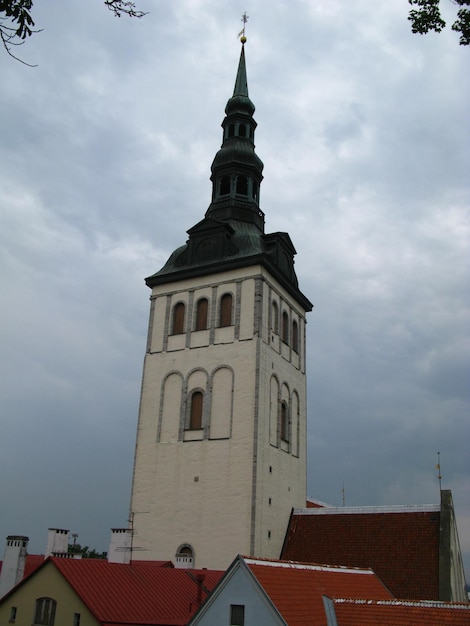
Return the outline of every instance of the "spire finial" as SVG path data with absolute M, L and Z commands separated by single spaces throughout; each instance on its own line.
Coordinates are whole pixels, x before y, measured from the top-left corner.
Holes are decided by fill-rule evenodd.
M 241 20 L 243 23 L 243 29 L 238 33 L 237 38 L 240 38 L 241 43 L 244 45 L 247 39 L 245 35 L 245 31 L 247 20 L 248 22 L 249 17 L 245 11 L 243 15 L 242 16 Z

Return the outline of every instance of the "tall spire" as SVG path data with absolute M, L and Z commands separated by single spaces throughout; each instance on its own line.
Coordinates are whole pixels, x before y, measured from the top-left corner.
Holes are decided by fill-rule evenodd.
M 245 56 L 244 51 L 244 42 L 242 46 L 238 69 L 233 95 L 234 96 L 239 95 L 249 97 L 246 70 Z
M 189 237 L 186 244 L 175 250 L 161 270 L 146 279 L 146 283 L 150 287 L 188 277 L 193 277 L 256 264 L 263 264 L 286 290 L 310 311 L 312 305 L 299 290 L 294 268 L 295 249 L 287 233 L 265 233 L 264 214 L 259 207 L 260 184 L 263 179 L 263 163 L 255 152 L 254 136 L 257 124 L 253 117 L 255 107 L 248 94 L 245 52 L 246 37 L 243 30 L 239 35 L 242 45 L 233 94 L 226 104 L 224 118 L 221 125 L 223 130 L 222 144 L 211 165 L 212 199 L 203 219 L 187 231 Z M 246 23 L 246 14 L 242 20 Z
M 242 46 L 233 95 L 228 101 L 225 110 L 226 116 L 222 123 L 223 133 L 222 145 L 214 159 L 211 170 L 211 179 L 213 184 L 212 201 L 205 216 L 220 220 L 234 220 L 254 225 L 264 233 L 264 216 L 259 208 L 259 189 L 262 178 L 263 163 L 255 153 L 254 134 L 257 125 L 253 117 L 255 107 L 248 94 L 244 41 L 247 39 L 242 36 Z

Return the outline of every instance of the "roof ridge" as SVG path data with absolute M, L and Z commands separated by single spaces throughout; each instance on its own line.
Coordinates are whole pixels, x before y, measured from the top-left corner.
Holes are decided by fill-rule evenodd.
M 322 565 L 310 563 L 305 563 L 294 561 L 287 561 L 263 559 L 246 557 L 242 557 L 247 565 L 254 565 L 276 567 L 288 569 L 294 569 L 314 571 L 335 572 L 347 573 L 368 574 L 375 575 L 371 568 L 365 568 L 346 566 L 336 566 Z
M 426 600 L 419 601 L 394 599 L 390 600 L 372 600 L 348 598 L 332 598 L 333 602 L 339 604 L 362 604 L 375 605 L 398 606 L 438 608 L 457 609 L 470 610 L 470 603 L 460 603 L 440 601 Z
M 381 514 L 386 513 L 439 512 L 441 508 L 439 504 L 425 504 L 421 505 L 394 505 L 372 506 L 358 506 L 336 507 L 314 508 L 308 508 L 294 509 L 293 515 L 322 515 L 345 514 L 365 514 L 376 513 Z

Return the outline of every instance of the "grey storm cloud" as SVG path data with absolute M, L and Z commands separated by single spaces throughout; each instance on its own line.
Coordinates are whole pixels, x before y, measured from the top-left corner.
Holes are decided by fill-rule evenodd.
M 148 291 L 142 279 L 158 270 L 203 215 L 210 201 L 210 164 L 220 145 L 224 106 L 233 89 L 239 49 L 236 37 L 246 5 L 205 0 L 138 1 L 149 14 L 141 20 L 114 19 L 99 0 L 56 1 L 34 5 L 37 26 L 45 29 L 18 51 L 38 68 L 28 68 L 1 54 L 0 234 L 1 456 L 2 460 L 0 537 L 21 532 L 31 537 L 30 551 L 43 551 L 48 527 L 65 527 L 79 533 L 79 542 L 106 550 L 111 527 L 127 525 L 136 424 L 148 310 Z M 248 10 L 247 66 L 250 95 L 257 108 L 257 152 L 265 164 L 261 200 L 268 231 L 288 231 L 297 250 L 296 269 L 302 290 L 316 306 L 308 319 L 308 494 L 335 505 L 341 504 L 343 483 L 348 505 L 436 503 L 440 497 L 435 465 L 440 450 L 444 488 L 452 488 L 467 571 L 470 565 L 469 346 L 470 315 L 468 294 L 469 194 L 468 51 L 458 46 L 455 32 L 420 37 L 410 34 L 406 4 L 332 0 L 283 2 L 256 0 Z

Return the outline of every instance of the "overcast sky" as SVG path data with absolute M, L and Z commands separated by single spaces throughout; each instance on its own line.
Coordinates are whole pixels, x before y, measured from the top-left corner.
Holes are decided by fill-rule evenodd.
M 0 281 L 1 293 L 0 320 L 0 543 L 10 533 L 30 536 L 30 553 L 44 552 L 48 526 L 77 531 L 80 543 L 107 551 L 110 527 L 127 526 L 135 436 L 150 294 L 142 279 L 160 269 L 172 251 L 187 240 L 186 231 L 202 218 L 211 200 L 210 165 L 220 145 L 225 103 L 232 94 L 240 49 L 236 36 L 244 10 L 248 15 L 246 54 L 250 96 L 256 106 L 256 151 L 265 164 L 261 196 L 267 232 L 288 231 L 297 250 L 296 265 L 300 288 L 316 306 L 308 318 L 308 495 L 341 506 L 343 481 L 346 505 L 438 504 L 437 451 L 441 451 L 442 487 L 452 489 L 468 580 L 470 576 L 469 249 L 470 96 L 469 49 L 458 45 L 458 35 L 450 30 L 424 37 L 410 34 L 407 3 L 370 0 L 231 0 L 135 0 L 149 14 L 141 20 L 113 17 L 100 0 L 50 0 L 34 3 L 36 26 L 44 29 L 17 52 L 37 68 L 29 68 L 0 53 Z M 456 8 L 449 0 L 441 0 L 450 20 Z

